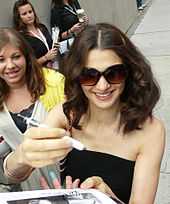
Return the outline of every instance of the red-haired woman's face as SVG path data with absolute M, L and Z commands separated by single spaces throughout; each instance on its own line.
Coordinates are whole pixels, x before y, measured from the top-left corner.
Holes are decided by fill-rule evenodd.
M 20 6 L 18 9 L 18 13 L 19 11 L 20 18 L 23 23 L 27 25 L 31 25 L 34 24 L 35 19 L 35 15 L 33 10 L 30 4 L 25 4 L 27 5 Z
M 10 43 L 9 43 L 3 47 L 0 51 L 0 78 L 1 78 L 7 83 L 9 87 L 17 87 L 24 84 L 25 82 L 26 63 L 26 61 L 25 57 L 21 51 L 20 49 Z

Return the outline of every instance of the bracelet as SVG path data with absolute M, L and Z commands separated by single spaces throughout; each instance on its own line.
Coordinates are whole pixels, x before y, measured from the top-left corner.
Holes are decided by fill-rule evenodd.
M 9 157 L 13 154 L 15 153 L 13 152 L 12 152 L 8 154 L 4 160 L 3 167 L 5 175 L 10 179 L 15 182 L 19 182 L 24 180 L 31 174 L 34 169 L 33 167 L 30 167 L 27 171 L 26 173 L 19 175 L 16 175 L 16 173 L 19 174 L 18 173 L 17 169 L 13 170 L 9 170 L 7 165 L 7 161 Z
M 72 36 L 76 36 L 75 35 L 74 31 L 71 31 L 71 27 L 67 32 L 68 35 L 72 37 Z

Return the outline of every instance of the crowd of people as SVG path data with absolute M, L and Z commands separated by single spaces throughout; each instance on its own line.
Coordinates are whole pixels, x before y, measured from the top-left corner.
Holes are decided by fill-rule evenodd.
M 46 26 L 40 23 L 33 5 L 27 0 L 17 0 L 14 5 L 13 14 L 14 28 L 0 28 L 0 133 L 6 145 L 6 151 L 1 155 L 0 170 L 4 177 L 0 186 L 0 190 L 34 190 L 50 188 L 61 188 L 64 183 L 66 188 L 78 188 L 86 189 L 93 188 L 105 193 L 117 203 L 126 204 L 153 204 L 155 197 L 159 179 L 160 167 L 165 145 L 165 131 L 163 123 L 153 115 L 153 110 L 160 97 L 160 88 L 154 77 L 150 64 L 125 34 L 115 26 L 105 23 L 89 24 L 87 15 L 82 16 L 84 21 L 80 22 L 76 11 L 81 8 L 77 0 L 52 0 L 51 15 L 51 27 L 59 27 L 59 42 L 74 36 L 73 43 L 64 58 L 60 55 L 60 43 L 53 47 L 52 37 Z M 62 57 L 62 63 L 58 63 L 59 69 L 64 70 L 64 76 L 50 66 L 57 56 Z M 83 144 L 85 148 L 81 151 L 75 148 L 70 138 L 77 140 Z M 152 141 L 153 149 L 148 141 Z M 58 183 L 53 182 L 54 176 Z

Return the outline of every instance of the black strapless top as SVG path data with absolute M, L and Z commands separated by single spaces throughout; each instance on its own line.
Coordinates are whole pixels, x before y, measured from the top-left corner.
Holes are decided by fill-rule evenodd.
M 64 168 L 66 169 L 61 173 L 61 177 L 62 183 L 65 179 L 65 176 L 69 175 L 72 176 L 73 180 L 77 179 L 78 177 L 82 183 L 86 178 L 93 176 L 100 176 L 108 185 L 119 199 L 126 203 L 128 203 L 130 198 L 132 183 L 135 161 L 128 160 L 112 155 L 104 153 L 91 151 L 87 150 L 79 151 L 75 149 L 73 149 L 67 156 L 65 161 L 61 169 Z

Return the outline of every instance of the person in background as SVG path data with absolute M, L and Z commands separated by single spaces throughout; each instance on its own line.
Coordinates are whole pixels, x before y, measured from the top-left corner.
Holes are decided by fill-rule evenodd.
M 136 0 L 137 4 L 137 7 L 139 11 L 141 11 L 145 8 L 146 4 L 143 3 L 143 0 Z
M 40 23 L 33 6 L 28 0 L 17 0 L 14 5 L 13 10 L 13 18 L 14 28 L 20 32 L 29 43 L 33 49 L 35 55 L 38 60 L 38 61 L 42 66 L 53 67 L 52 61 L 56 59 L 58 52 L 58 45 L 52 47 L 52 38 L 47 28 L 44 24 Z
M 23 135 L 29 126 L 22 117 L 26 117 L 42 121 L 50 110 L 58 103 L 64 100 L 64 77 L 59 73 L 53 70 L 45 68 L 41 68 L 33 54 L 33 52 L 31 48 L 20 33 L 13 29 L 5 28 L 0 28 L 0 117 L 1 121 L 0 126 L 0 135 L 2 136 L 5 143 L 1 142 L 0 149 L 5 148 L 7 149 L 3 149 L 3 155 L 0 155 L 1 161 L 1 178 L 2 176 L 2 165 L 5 165 L 4 158 L 7 158 L 11 153 L 13 151 L 24 141 L 24 135 Z M 37 169 L 29 179 L 21 185 L 23 190 L 41 189 L 40 183 L 38 179 L 42 174 L 47 175 L 47 168 L 42 169 Z M 28 175 L 33 170 L 26 166 L 24 168 Z M 27 179 L 27 174 L 23 178 L 19 175 L 19 176 L 20 180 Z M 52 168 L 57 172 L 57 167 L 55 164 Z M 8 183 L 15 183 L 15 178 L 13 182 L 8 180 Z M 5 182 L 4 178 L 0 183 Z M 20 171 L 17 172 L 20 174 Z
M 78 15 L 76 11 L 81 8 L 79 2 L 76 0 L 52 0 L 51 11 L 51 28 L 55 27 L 59 27 L 60 31 L 60 41 L 67 39 L 71 37 L 75 36 L 83 30 L 88 23 L 88 18 L 85 14 L 83 18 L 84 20 L 84 22 L 79 22 L 79 20 Z
M 153 204 L 159 179 L 160 167 L 165 145 L 165 131 L 163 123 L 153 115 L 153 110 L 160 96 L 159 86 L 155 80 L 149 64 L 144 57 L 126 35 L 113 25 L 102 23 L 94 25 L 90 25 L 77 36 L 68 54 L 65 59 L 65 89 L 66 101 L 53 109 L 46 118 L 45 123 L 50 128 L 30 128 L 25 134 L 24 141 L 20 146 L 20 154 L 14 152 L 7 160 L 7 165 L 6 174 L 13 170 L 17 176 L 19 170 L 21 175 L 27 175 L 32 168 L 37 168 L 58 162 L 60 162 L 61 178 L 62 181 L 66 180 L 66 186 L 70 188 L 79 187 L 84 189 L 93 188 L 98 189 L 120 203 L 139 204 Z M 87 149 L 80 151 L 72 148 L 72 144 L 67 137 L 62 137 L 69 134 L 73 138 L 79 140 Z M 24 168 L 29 166 L 30 170 L 25 171 Z

